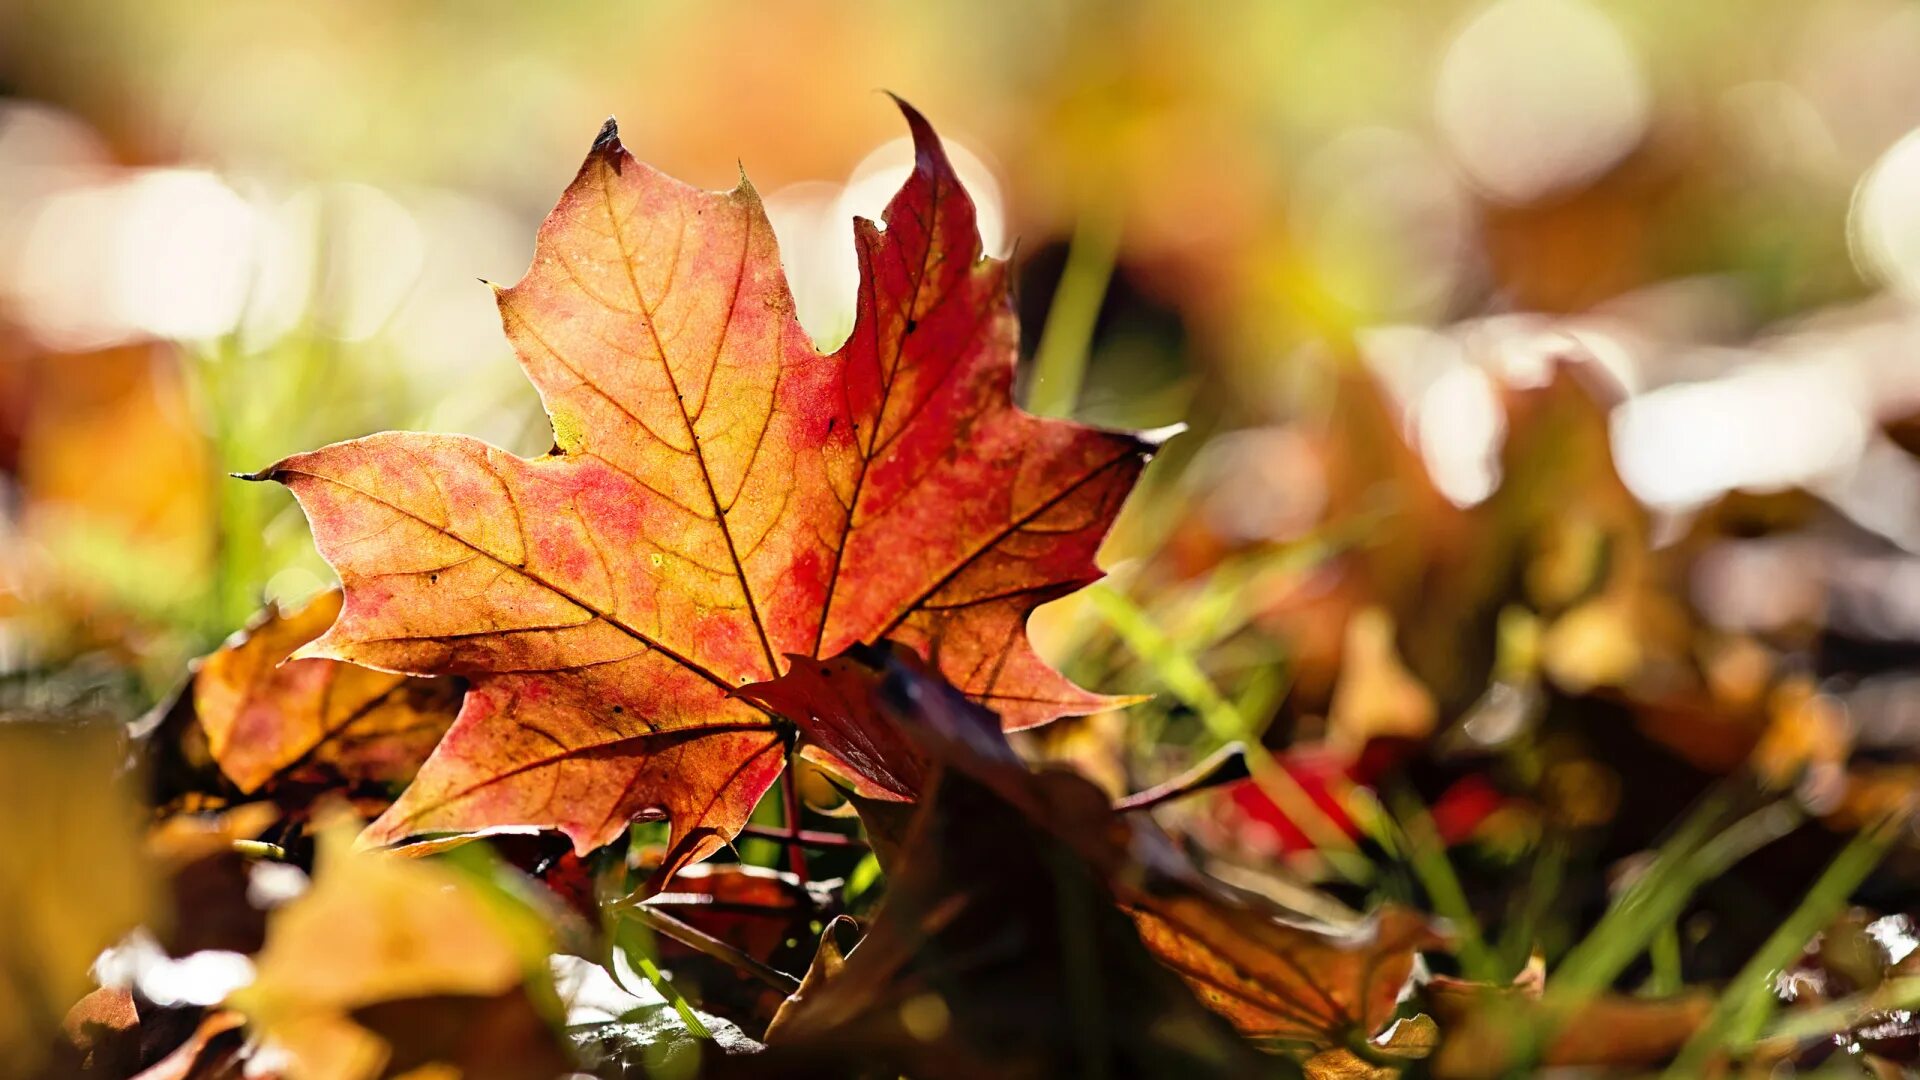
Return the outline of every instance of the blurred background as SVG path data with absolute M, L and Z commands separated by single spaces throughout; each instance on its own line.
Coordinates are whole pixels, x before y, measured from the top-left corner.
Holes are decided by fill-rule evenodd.
M 1153 467 L 1108 547 L 1109 583 L 1041 613 L 1042 643 L 1088 685 L 1158 693 L 1152 706 L 1063 726 L 1038 748 L 1132 787 L 1229 738 L 1259 738 L 1287 754 L 1293 784 L 1340 816 L 1320 777 L 1367 783 L 1375 745 L 1430 740 L 1501 762 L 1422 784 L 1450 841 L 1519 821 L 1493 848 L 1612 820 L 1635 782 L 1576 721 L 1596 711 L 1696 772 L 1754 760 L 1836 822 L 1900 791 L 1920 727 L 1920 164 L 1920 7 L 1894 0 L 1155 2 L 984 4 L 248 3 L 0 0 L 0 708 L 137 715 L 266 601 L 299 602 L 331 582 L 284 492 L 225 479 L 304 448 L 389 427 L 465 431 L 532 454 L 551 438 L 479 280 L 516 281 L 537 227 L 610 112 L 635 155 L 690 183 L 726 188 L 743 168 L 767 199 L 807 330 L 828 347 L 851 325 L 853 214 L 876 216 L 908 167 L 903 125 L 879 89 L 913 101 L 947 137 L 997 252 L 1017 260 L 1024 347 L 1021 389 L 1033 411 L 1143 429 L 1186 424 Z M 1226 844 L 1269 856 L 1298 847 L 1299 819 L 1255 795 L 1229 804 Z

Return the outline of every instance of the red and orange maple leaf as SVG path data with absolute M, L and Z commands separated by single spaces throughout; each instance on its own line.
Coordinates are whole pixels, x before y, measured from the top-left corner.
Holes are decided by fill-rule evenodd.
M 530 272 L 497 295 L 507 333 L 554 422 L 554 451 L 531 461 L 460 436 L 386 432 L 289 458 L 254 475 L 292 488 L 347 592 L 339 621 L 301 654 L 473 681 L 459 718 L 405 795 L 368 829 L 369 841 L 527 826 L 560 828 L 582 853 L 616 838 L 637 815 L 663 812 L 673 823 L 667 873 L 733 837 L 782 767 L 785 722 L 733 691 L 781 675 L 795 657 L 833 656 L 854 643 L 893 639 L 924 655 L 953 683 L 1019 728 L 1099 708 L 1110 700 L 1075 687 L 1031 650 L 1024 627 L 1032 608 L 1098 578 L 1093 555 L 1147 456 L 1140 440 L 1019 412 L 1010 398 L 1017 336 L 1004 262 L 983 258 L 973 207 L 925 119 L 903 105 L 916 145 L 915 169 L 878 224 L 855 221 L 861 280 L 853 335 L 836 353 L 821 355 L 800 327 L 761 199 L 746 181 L 724 194 L 694 190 L 633 159 L 610 120 L 540 233 Z

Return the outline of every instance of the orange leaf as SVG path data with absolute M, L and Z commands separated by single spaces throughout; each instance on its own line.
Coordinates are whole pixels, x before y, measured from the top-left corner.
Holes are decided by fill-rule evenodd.
M 297 612 L 268 611 L 254 626 L 203 660 L 193 680 L 193 704 L 213 758 L 244 794 L 252 794 L 282 773 L 315 767 L 352 779 L 396 784 L 406 782 L 449 725 L 460 697 L 458 683 L 412 678 L 323 659 L 284 660 L 324 631 L 341 609 L 339 592 L 322 593 Z
M 1010 401 L 1016 330 L 1003 263 L 983 258 L 972 207 L 927 122 L 903 105 L 918 148 L 915 170 L 878 224 L 855 224 L 862 283 L 853 334 L 835 354 L 819 355 L 797 322 L 770 225 L 750 184 L 716 194 L 687 187 L 632 159 L 610 121 L 540 234 L 532 269 L 498 298 L 507 332 L 554 420 L 555 450 L 529 461 L 461 436 L 385 433 L 292 457 L 259 473 L 293 489 L 347 591 L 340 620 L 304 653 L 416 674 L 460 674 L 474 681 L 459 719 L 402 800 L 368 829 L 367 840 L 527 826 L 560 828 L 582 853 L 616 838 L 637 814 L 665 813 L 674 828 L 663 876 L 731 839 L 782 766 L 783 723 L 732 691 L 785 672 L 789 655 L 824 656 L 885 637 L 911 645 L 955 684 L 1020 727 L 1100 708 L 1110 700 L 1076 688 L 1037 657 L 1023 631 L 1031 609 L 1099 577 L 1092 556 L 1147 454 L 1139 440 L 1021 414 Z
M 1338 929 L 1284 921 L 1244 904 L 1225 903 L 1217 896 L 1193 894 L 1150 897 L 1128 908 L 1149 951 L 1188 981 L 1200 999 L 1249 1037 L 1326 1044 L 1349 1032 L 1370 1038 L 1392 1018 L 1395 1005 L 1413 974 L 1417 953 L 1445 943 L 1428 919 L 1411 909 L 1387 906 L 1359 925 Z

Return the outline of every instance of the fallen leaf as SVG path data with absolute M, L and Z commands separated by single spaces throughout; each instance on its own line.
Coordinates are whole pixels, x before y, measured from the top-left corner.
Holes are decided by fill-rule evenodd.
M 1302 1068 L 1309 1080 L 1395 1080 L 1411 1062 L 1430 1056 L 1439 1039 L 1439 1030 L 1431 1017 L 1420 1014 L 1399 1021 L 1377 1039 L 1370 1040 L 1369 1057 L 1363 1057 L 1351 1049 L 1337 1048 L 1320 1052 L 1307 1060 Z
M 445 732 L 458 708 L 461 695 L 458 681 L 407 677 L 326 659 L 287 659 L 326 630 L 342 608 L 338 590 L 321 593 L 296 612 L 267 609 L 250 627 L 201 661 L 193 680 L 193 706 L 215 761 L 244 794 L 253 794 L 277 778 L 337 777 L 352 784 L 405 784 Z
M 137 1070 L 139 1059 L 138 1030 L 140 1019 L 132 992 L 121 987 L 103 987 L 86 995 L 67 1012 L 62 1025 L 65 1042 L 62 1052 L 71 1051 L 75 1060 L 60 1063 L 77 1071 L 97 1075 L 130 1075 Z
M 1356 782 L 1354 764 L 1343 755 L 1320 746 L 1298 747 L 1276 757 L 1276 764 L 1303 791 L 1310 802 L 1343 836 L 1356 837 L 1362 831 L 1347 811 L 1341 795 Z M 1313 851 L 1320 844 L 1255 782 L 1250 780 L 1230 785 L 1220 808 L 1257 850 L 1267 853 Z
M 1426 989 L 1430 1009 L 1442 1032 L 1439 1048 L 1429 1063 L 1432 1075 L 1443 1080 L 1475 1080 L 1510 1075 L 1530 1030 L 1537 1030 L 1550 1016 L 1541 1000 L 1544 983 L 1539 967 L 1531 966 L 1512 985 L 1496 987 L 1447 977 L 1436 977 Z M 1606 993 L 1586 1000 L 1553 1024 L 1555 1034 L 1538 1060 L 1544 1067 L 1586 1067 L 1647 1068 L 1671 1058 L 1706 1020 L 1715 1004 L 1710 994 L 1690 993 L 1668 998 L 1640 998 Z
M 840 943 L 839 937 L 842 931 L 853 933 L 857 944 L 858 924 L 851 918 L 845 915 L 836 917 L 824 927 L 816 947 L 815 955 L 799 985 L 778 1007 L 766 1027 L 765 1038 L 770 1041 L 777 1041 L 791 1034 L 790 1027 L 809 1008 L 811 999 L 826 993 L 826 987 L 840 976 L 845 966 L 846 951 Z
M 1243 782 L 1251 777 L 1244 745 L 1236 742 L 1226 744 L 1182 773 L 1154 786 L 1116 800 L 1113 807 L 1117 810 L 1128 811 L 1149 809 L 1171 801 L 1216 788 Z
M 1201 1000 L 1250 1038 L 1324 1045 L 1337 1044 L 1353 1033 L 1368 1039 L 1387 1024 L 1413 973 L 1418 952 L 1444 943 L 1425 916 L 1404 908 L 1386 908 L 1354 927 L 1334 928 L 1282 920 L 1247 903 L 1195 892 L 1179 897 L 1147 897 L 1127 905 L 1150 951 L 1187 980 Z
M 283 821 L 279 808 L 268 802 L 250 802 L 213 814 L 175 813 L 155 824 L 148 832 L 146 848 L 162 881 L 166 916 L 153 935 L 168 955 L 179 959 L 204 949 L 253 954 L 264 942 L 266 911 L 256 903 L 253 881 L 259 860 L 243 848 Z
M 248 1068 L 248 1052 L 243 1033 L 244 1017 L 237 1011 L 223 1009 L 207 1014 L 188 1039 L 161 1060 L 139 1074 L 134 1080 L 237 1080 L 244 1076 L 260 1080 L 271 1080 L 279 1074 Z
M 342 822 L 321 830 L 313 888 L 275 911 L 269 921 L 266 944 L 255 960 L 256 979 L 228 999 L 256 1031 L 283 1049 L 297 1064 L 296 1075 L 324 1080 L 355 1080 L 380 1076 L 389 1065 L 461 1060 L 482 1032 L 509 1033 L 511 1040 L 483 1044 L 503 1062 L 539 1061 L 549 1077 L 565 1070 L 566 1061 L 526 995 L 533 972 L 545 973 L 548 931 L 525 913 L 490 898 L 472 878 L 429 860 L 352 850 L 352 827 Z M 540 1071 L 511 1069 L 496 1075 L 538 1077 Z
M 1327 747 L 1349 762 L 1356 764 L 1374 740 L 1420 740 L 1433 732 L 1437 719 L 1437 707 L 1431 694 L 1406 667 L 1395 646 L 1395 621 L 1385 609 L 1375 606 L 1358 611 L 1347 623 L 1342 666 L 1334 687 L 1328 720 Z
M 1783 679 L 1773 690 L 1766 709 L 1770 721 L 1753 751 L 1750 765 L 1765 784 L 1777 789 L 1798 788 L 1805 802 L 1819 812 L 1835 808 L 1847 791 L 1846 766 L 1853 750 L 1853 734 L 1843 705 L 1831 695 L 1821 693 L 1808 676 L 1796 675 Z
M 878 1066 L 916 1077 L 1191 1076 L 1256 1076 L 1279 1070 L 1284 1063 L 1264 1061 L 1144 948 L 1129 919 L 1116 908 L 1103 872 L 987 784 L 956 769 L 939 771 L 908 826 L 913 835 L 890 870 L 887 898 L 865 936 L 844 958 L 829 936 L 803 984 L 768 1029 L 768 1053 L 758 1066 L 778 1075 L 837 1075 Z M 1059 782 L 1058 798 L 1081 797 L 1094 812 L 1110 814 L 1104 794 L 1077 777 L 1059 773 L 1040 779 Z
M 844 347 L 821 356 L 799 326 L 760 197 L 747 182 L 724 194 L 693 190 L 632 159 L 609 122 L 539 235 L 532 269 L 498 297 L 505 328 L 554 422 L 554 452 L 529 461 L 461 436 L 386 433 L 294 456 L 255 474 L 290 486 L 347 590 L 344 609 L 329 633 L 297 653 L 424 675 L 463 675 L 474 681 L 458 720 L 404 797 L 367 831 L 368 842 L 528 825 L 561 829 L 582 853 L 615 839 L 638 814 L 663 813 L 673 824 L 665 875 L 716 850 L 736 833 L 782 767 L 782 725 L 732 691 L 787 671 L 790 656 L 825 656 L 884 637 L 909 643 L 955 684 L 1020 727 L 1109 705 L 1051 670 L 1026 641 L 1024 623 L 1033 608 L 1099 577 L 1092 557 L 1147 454 L 1141 441 L 1020 413 L 1010 400 L 1016 337 L 1004 263 L 983 258 L 972 207 L 927 122 L 903 105 L 918 148 L 915 169 L 879 224 L 858 222 L 859 315 Z
M 10 935 L 0 970 L 0 1062 L 29 1076 L 48 1052 L 67 1012 L 90 988 L 89 968 L 102 951 L 153 915 L 155 894 L 152 869 L 139 843 L 138 815 L 122 772 L 126 744 L 119 725 L 105 721 L 59 722 L 0 716 L 0 834 L 8 837 L 6 858 L 0 860 L 0 921 Z
M 516 988 L 488 998 L 454 994 L 379 1002 L 357 1008 L 351 1014 L 352 1023 L 384 1041 L 391 1051 L 383 1066 L 385 1075 L 452 1080 L 544 1080 L 572 1073 L 572 1058 L 524 989 Z
M 1016 898 L 1000 875 L 1013 874 L 1022 890 L 1069 887 L 1039 871 L 1020 869 L 984 850 L 972 861 L 968 846 L 1007 845 L 1003 859 L 1018 861 L 1011 844 L 1059 845 L 1072 856 L 1073 873 L 1091 874 L 1103 903 L 1084 910 L 1101 913 L 1116 905 L 1133 922 L 1132 933 L 1100 942 L 1100 956 L 1121 958 L 1136 940 L 1154 959 L 1183 978 L 1191 993 L 1248 1037 L 1328 1048 L 1373 1035 L 1386 1024 L 1412 975 L 1418 952 L 1444 943 L 1424 916 L 1393 907 L 1348 927 L 1317 926 L 1199 874 L 1143 816 L 1116 812 L 1107 797 L 1083 777 L 1059 770 L 1030 771 L 1013 752 L 991 714 L 946 686 L 914 655 L 899 648 L 873 648 L 795 669 L 771 687 L 750 687 L 746 694 L 816 710 L 851 708 L 858 713 L 830 718 L 834 728 L 889 730 L 914 746 L 926 781 L 910 818 L 895 804 L 854 799 L 875 837 L 875 850 L 890 873 L 889 906 L 903 889 L 922 888 L 929 894 L 906 902 L 924 918 L 968 918 L 967 911 L 997 911 L 1006 919 L 1037 901 Z M 906 938 L 894 963 L 909 969 L 935 929 L 910 930 L 885 923 Z M 863 965 L 864 945 L 848 958 L 849 970 Z M 1046 856 L 1048 867 L 1065 865 L 1057 853 Z M 960 799 L 965 805 L 928 806 L 944 799 Z

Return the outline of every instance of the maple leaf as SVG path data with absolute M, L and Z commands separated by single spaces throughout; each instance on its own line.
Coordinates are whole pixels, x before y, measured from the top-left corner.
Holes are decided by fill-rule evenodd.
M 472 679 L 461 715 L 407 793 L 365 834 L 369 842 L 520 826 L 560 828 L 582 853 L 616 838 L 639 813 L 664 813 L 673 829 L 662 878 L 731 839 L 781 769 L 786 723 L 732 691 L 782 674 L 793 656 L 830 656 L 856 643 L 892 638 L 931 658 L 946 678 L 1019 728 L 1110 704 L 1060 677 L 1028 645 L 1024 622 L 1033 608 L 1099 577 L 1092 556 L 1148 453 L 1138 439 L 1020 413 L 1011 400 L 1016 329 L 1004 263 L 983 257 L 973 209 L 926 120 L 902 104 L 917 147 L 915 169 L 878 224 L 855 222 L 861 282 L 852 337 L 834 354 L 820 355 L 799 325 L 761 199 L 746 181 L 727 193 L 699 192 L 632 159 L 610 120 L 540 233 L 531 270 L 498 298 L 507 333 L 554 421 L 554 452 L 529 461 L 463 436 L 385 433 L 294 456 L 253 475 L 291 487 L 347 592 L 340 619 L 302 653 L 395 671 Z

